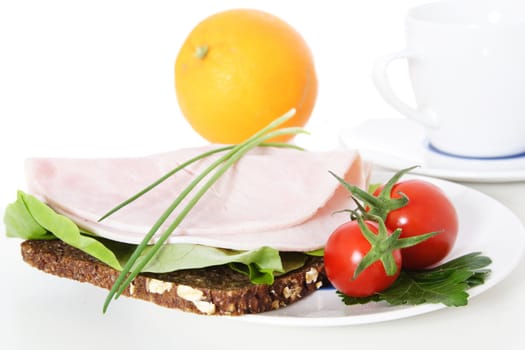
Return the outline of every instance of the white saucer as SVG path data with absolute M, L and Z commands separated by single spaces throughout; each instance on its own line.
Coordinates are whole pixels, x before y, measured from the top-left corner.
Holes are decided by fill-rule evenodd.
M 375 119 L 366 122 L 354 128 L 342 130 L 339 135 L 341 146 L 358 149 L 365 159 L 377 165 L 388 169 L 397 170 L 416 165 L 421 166 L 411 171 L 415 173 L 453 180 L 488 183 L 525 181 L 525 156 L 494 159 L 473 159 L 450 156 L 431 150 L 427 141 L 423 127 L 407 119 Z

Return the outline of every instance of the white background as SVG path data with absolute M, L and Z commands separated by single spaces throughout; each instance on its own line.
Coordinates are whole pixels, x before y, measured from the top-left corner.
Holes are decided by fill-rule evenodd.
M 14 199 L 18 188 L 24 188 L 23 159 L 33 156 L 62 156 L 81 157 L 142 155 L 206 143 L 191 130 L 179 112 L 174 90 L 173 66 L 178 50 L 186 36 L 196 23 L 214 12 L 237 7 L 250 7 L 265 10 L 283 18 L 301 32 L 313 51 L 319 80 L 318 100 L 308 128 L 312 133 L 311 139 L 304 141 L 314 148 L 337 147 L 337 130 L 353 126 L 371 118 L 400 118 L 398 114 L 383 102 L 373 86 L 369 76 L 375 57 L 404 47 L 404 15 L 407 9 L 421 1 L 397 0 L 325 1 L 198 1 L 11 1 L 1 0 L 0 5 L 0 153 L 1 157 L 0 208 Z M 48 307 L 65 293 L 79 293 L 79 303 L 83 302 L 85 287 L 42 296 L 25 291 L 28 298 L 42 298 L 42 307 L 35 310 L 19 306 L 13 319 L 2 317 L 0 327 L 0 348 L 15 348 L 30 344 L 34 348 L 81 348 L 91 346 L 102 348 L 121 343 L 124 348 L 153 348 L 169 340 L 172 348 L 186 349 L 207 346 L 211 348 L 325 348 L 334 346 L 354 349 L 386 347 L 393 349 L 493 348 L 507 344 L 506 348 L 523 348 L 525 341 L 520 313 L 525 310 L 514 310 L 514 298 L 521 294 L 512 289 L 525 286 L 508 279 L 499 286 L 476 298 L 465 308 L 445 310 L 404 320 L 361 326 L 316 329 L 282 328 L 223 321 L 190 315 L 172 319 L 163 311 L 159 322 L 149 313 L 150 305 L 143 307 L 144 313 L 117 325 L 124 318 L 126 301 L 121 303 L 104 317 L 97 308 L 78 318 L 75 303 Z M 399 65 L 393 74 L 401 95 L 411 99 L 403 67 Z M 2 252 L 12 256 L 18 254 L 17 244 L 1 238 Z M 34 276 L 36 283 L 45 283 L 49 279 L 38 273 L 26 272 L 23 277 Z M 523 263 L 513 278 L 523 280 L 525 272 Z M 11 288 L 0 283 L 3 299 Z M 25 325 L 20 322 L 28 319 L 27 313 L 34 313 L 33 321 Z M 3 265 L 0 255 L 1 273 L 9 273 L 10 268 Z M 57 314 L 65 321 L 54 324 Z M 68 324 L 68 318 L 82 322 Z

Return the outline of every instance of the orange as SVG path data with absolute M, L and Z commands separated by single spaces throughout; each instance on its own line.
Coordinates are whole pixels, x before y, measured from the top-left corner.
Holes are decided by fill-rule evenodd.
M 196 132 L 212 143 L 232 144 L 241 142 L 281 115 L 295 107 L 296 115 L 283 126 L 305 126 L 313 110 L 317 94 L 317 79 L 312 54 L 306 42 L 296 30 L 279 18 L 271 14 L 257 10 L 247 9 L 234 9 L 215 14 L 203 20 L 191 32 L 183 44 L 178 54 L 175 65 L 175 88 L 180 109 L 187 120 Z M 284 141 L 290 138 L 286 137 L 279 140 Z

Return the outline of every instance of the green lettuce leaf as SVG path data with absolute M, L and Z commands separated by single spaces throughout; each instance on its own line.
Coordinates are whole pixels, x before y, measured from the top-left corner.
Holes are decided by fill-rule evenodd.
M 305 254 L 312 256 L 323 257 L 324 255 L 324 248 L 321 248 L 319 249 L 307 252 Z
M 278 251 L 269 247 L 262 247 L 258 249 L 247 251 L 240 251 L 224 249 L 194 244 L 169 244 L 162 247 L 154 258 L 144 267 L 143 271 L 160 273 L 185 269 L 192 269 L 229 264 L 235 270 L 247 274 L 252 282 L 258 284 L 273 284 L 274 272 L 284 272 L 283 265 Z M 148 248 L 147 248 L 141 256 L 147 255 Z
M 135 249 L 136 245 L 113 241 L 95 236 L 78 228 L 70 219 L 57 213 L 33 196 L 19 190 L 17 200 L 6 208 L 4 219 L 7 236 L 28 239 L 59 239 L 72 246 L 79 249 L 112 267 L 120 271 Z M 167 244 L 161 248 L 154 258 L 144 267 L 143 272 L 164 273 L 178 270 L 203 268 L 211 266 L 228 265 L 235 270 L 247 274 L 252 282 L 258 284 L 272 284 L 275 276 L 302 267 L 306 261 L 307 255 L 300 253 L 282 253 L 270 247 L 263 247 L 249 251 L 238 251 L 193 244 Z M 140 256 L 145 256 L 151 248 L 147 247 Z
M 275 250 L 271 254 L 272 258 L 275 259 L 275 265 L 278 258 L 282 265 L 281 269 L 272 268 L 268 265 L 264 266 L 259 263 L 250 263 L 240 264 L 235 262 L 229 264 L 230 268 L 249 276 L 252 283 L 259 284 L 273 284 L 275 277 L 302 267 L 305 263 L 307 259 L 307 255 L 303 253 L 293 252 L 283 252 L 279 253 Z M 270 254 L 270 251 L 260 253 L 266 254 Z M 264 250 L 269 249 L 274 250 L 265 246 Z M 278 256 L 275 255 L 276 252 Z
M 115 269 L 119 270 L 123 269 L 114 253 L 97 240 L 91 237 L 82 235 L 78 227 L 68 218 L 55 212 L 49 207 L 33 196 L 18 190 L 17 201 L 9 205 L 6 209 L 4 217 L 4 221 L 6 228 L 6 234 L 10 237 L 19 237 L 25 239 L 48 239 L 57 238 L 72 246 L 81 250 L 105 263 Z
M 16 237 L 24 239 L 39 239 L 43 240 L 50 239 L 55 239 L 55 236 L 50 233 L 36 221 L 30 212 L 24 200 L 27 195 L 20 191 L 17 193 L 17 200 L 7 206 L 4 215 L 4 221 L 6 228 L 6 235 L 9 237 Z

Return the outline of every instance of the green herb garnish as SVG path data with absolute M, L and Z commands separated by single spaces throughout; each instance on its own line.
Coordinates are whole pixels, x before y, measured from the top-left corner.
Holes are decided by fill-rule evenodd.
M 99 222 L 105 219 L 116 212 L 139 198 L 169 178 L 193 163 L 217 153 L 228 151 L 233 149 L 236 145 L 230 145 L 228 146 L 220 147 L 203 153 L 181 164 L 164 175 L 137 193 L 116 206 L 103 215 L 98 221 Z M 286 143 L 270 142 L 265 142 L 258 145 L 261 147 L 279 147 L 294 148 L 300 150 L 305 150 L 298 146 Z
M 155 223 L 135 250 L 123 268 L 119 276 L 113 285 L 105 301 L 103 308 L 104 313 L 107 309 L 112 299 L 116 299 L 122 294 L 127 287 L 157 253 L 172 233 L 189 213 L 191 210 L 208 190 L 227 170 L 249 151 L 270 139 L 283 135 L 303 133 L 307 133 L 304 129 L 297 127 L 292 127 L 276 129 L 292 117 L 295 113 L 295 109 L 292 109 L 249 138 L 244 142 L 234 146 L 224 155 L 220 157 L 194 179 L 176 198 Z M 209 178 L 202 187 L 189 201 L 179 214 L 157 240 L 154 244 L 148 247 L 148 245 L 161 226 L 178 206 L 202 180 L 209 176 Z M 147 247 L 149 251 L 144 256 L 143 253 Z
M 467 254 L 431 269 L 416 271 L 402 270 L 398 278 L 393 285 L 384 291 L 374 294 L 368 297 L 351 297 L 337 292 L 346 305 L 363 304 L 374 301 L 384 301 L 392 305 L 416 305 L 426 303 L 441 303 L 447 306 L 462 306 L 467 305 L 469 295 L 466 290 L 484 283 L 491 271 L 485 268 L 491 263 L 491 259 L 478 252 Z

